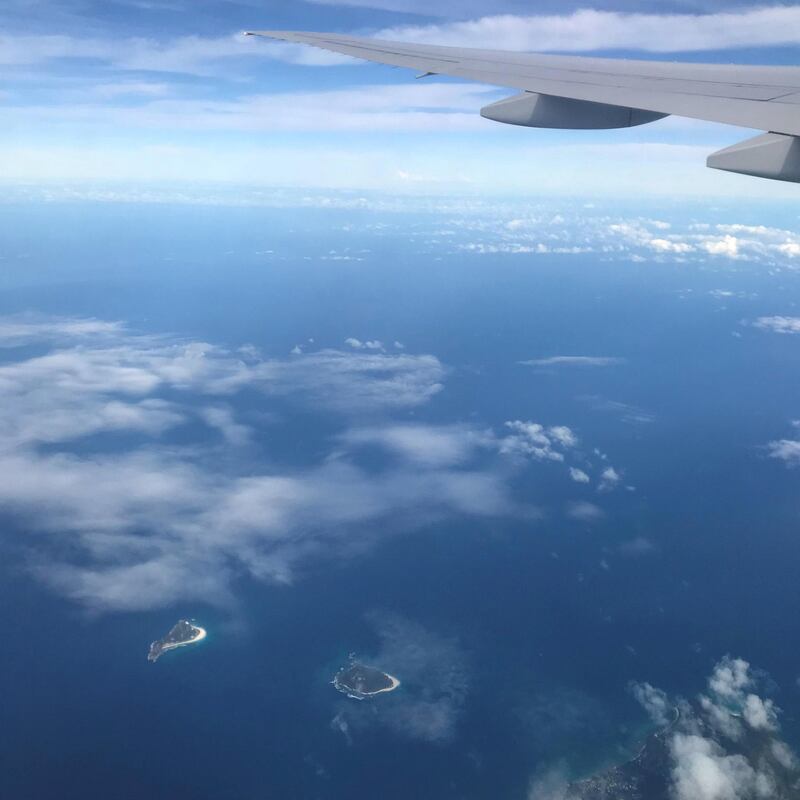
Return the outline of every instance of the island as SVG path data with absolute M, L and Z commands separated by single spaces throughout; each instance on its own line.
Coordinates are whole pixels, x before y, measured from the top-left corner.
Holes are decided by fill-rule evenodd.
M 359 663 L 355 658 L 354 654 L 351 654 L 348 665 L 339 671 L 335 676 L 332 682 L 336 689 L 353 699 L 361 700 L 381 694 L 391 692 L 400 687 L 400 680 L 376 668 Z
M 671 800 L 672 762 L 670 747 L 670 738 L 681 721 L 680 709 L 676 707 L 673 712 L 675 720 L 649 736 L 637 755 L 628 762 L 611 768 L 587 779 L 570 784 L 564 800 Z
M 201 641 L 206 638 L 207 634 L 206 630 L 186 620 L 180 620 L 169 632 L 166 636 L 153 642 L 150 646 L 147 660 L 154 663 L 164 652 Z
M 565 800 L 671 800 L 675 797 L 674 776 L 677 763 L 672 748 L 674 734 L 681 733 L 701 736 L 710 748 L 718 747 L 725 759 L 736 759 L 743 765 L 757 765 L 762 774 L 768 776 L 771 783 L 768 796 L 774 798 L 797 798 L 797 769 L 791 759 L 785 759 L 772 730 L 743 726 L 740 737 L 735 740 L 725 739 L 719 742 L 719 734 L 703 719 L 692 714 L 684 722 L 680 708 L 675 707 L 673 722 L 649 736 L 637 755 L 626 763 L 612 767 L 584 780 L 571 783 L 561 797 Z M 744 797 L 756 796 L 749 792 Z

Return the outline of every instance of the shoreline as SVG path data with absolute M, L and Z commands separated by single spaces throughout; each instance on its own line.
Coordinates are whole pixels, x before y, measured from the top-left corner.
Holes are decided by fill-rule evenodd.
M 381 693 L 385 693 L 393 691 L 399 687 L 402 683 L 398 679 L 388 673 L 384 673 L 386 677 L 390 680 L 392 685 L 388 687 L 371 692 L 365 693 L 367 697 L 368 696 L 373 696 Z
M 169 643 L 162 646 L 162 652 L 197 643 L 203 640 L 207 637 L 207 630 L 201 627 L 192 625 L 193 629 L 196 631 L 196 635 L 191 639 L 181 642 L 173 643 Z
M 390 682 L 390 686 L 370 692 L 363 692 L 355 690 L 339 681 L 340 672 L 336 674 L 331 682 L 334 687 L 351 699 L 362 700 L 373 697 L 382 693 L 389 693 L 401 686 L 401 681 L 397 678 L 385 672 L 383 674 Z

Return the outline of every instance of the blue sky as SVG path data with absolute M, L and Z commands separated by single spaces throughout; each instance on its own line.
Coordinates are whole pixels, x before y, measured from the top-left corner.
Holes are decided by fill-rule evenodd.
M 747 137 L 749 131 L 673 118 L 630 131 L 574 133 L 517 129 L 480 119 L 479 107 L 512 93 L 501 88 L 443 80 L 415 82 L 411 72 L 349 62 L 318 51 L 241 37 L 243 29 L 276 28 L 343 31 L 444 43 L 686 60 L 787 64 L 800 63 L 800 6 L 707 2 L 663 3 L 540 3 L 439 2 L 433 17 L 427 4 L 413 0 L 368 0 L 265 3 L 254 0 L 113 0 L 9 0 L 0 11 L 0 172 L 8 183 L 149 185 L 226 183 L 236 185 L 439 193 L 729 195 L 746 185 L 748 196 L 793 197 L 795 188 L 716 173 L 703 168 L 707 153 Z

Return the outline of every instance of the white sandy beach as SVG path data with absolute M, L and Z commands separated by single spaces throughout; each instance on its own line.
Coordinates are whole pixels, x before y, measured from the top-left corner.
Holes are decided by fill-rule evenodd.
M 196 643 L 201 641 L 207 637 L 207 630 L 201 627 L 192 625 L 193 628 L 196 632 L 193 638 L 183 642 L 166 644 L 162 647 L 162 651 L 165 651 Z

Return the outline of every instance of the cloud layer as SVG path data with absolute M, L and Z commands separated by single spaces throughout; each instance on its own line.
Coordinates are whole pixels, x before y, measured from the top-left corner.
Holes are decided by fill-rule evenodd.
M 8 543 L 26 553 L 29 569 L 56 590 L 89 607 L 101 610 L 136 610 L 194 600 L 226 605 L 234 600 L 229 586 L 239 577 L 289 583 L 312 557 L 324 556 L 328 563 L 356 556 L 382 537 L 451 515 L 498 516 L 532 512 L 512 498 L 512 473 L 538 461 L 560 467 L 569 486 L 569 469 L 580 470 L 581 482 L 600 491 L 610 489 L 607 464 L 581 451 L 577 435 L 568 427 L 510 420 L 500 431 L 459 424 L 411 423 L 394 418 L 431 402 L 442 389 L 446 370 L 435 356 L 374 348 L 326 349 L 267 359 L 250 346 L 234 352 L 208 343 L 132 334 L 121 324 L 81 319 L 14 317 L 0 319 L 0 345 L 7 355 L 0 368 L 0 505 L 19 531 Z M 336 433 L 311 443 L 314 457 L 282 466 L 279 452 L 263 453 L 261 446 L 286 408 L 326 420 Z
M 635 49 L 656 52 L 676 52 L 718 50 L 741 47 L 776 46 L 800 43 L 800 6 L 769 6 L 707 14 L 647 14 L 585 9 L 562 15 L 523 16 L 507 14 L 454 23 L 396 27 L 380 31 L 379 36 L 386 39 L 445 45 L 530 51 L 553 51 L 572 52 L 621 49 Z

